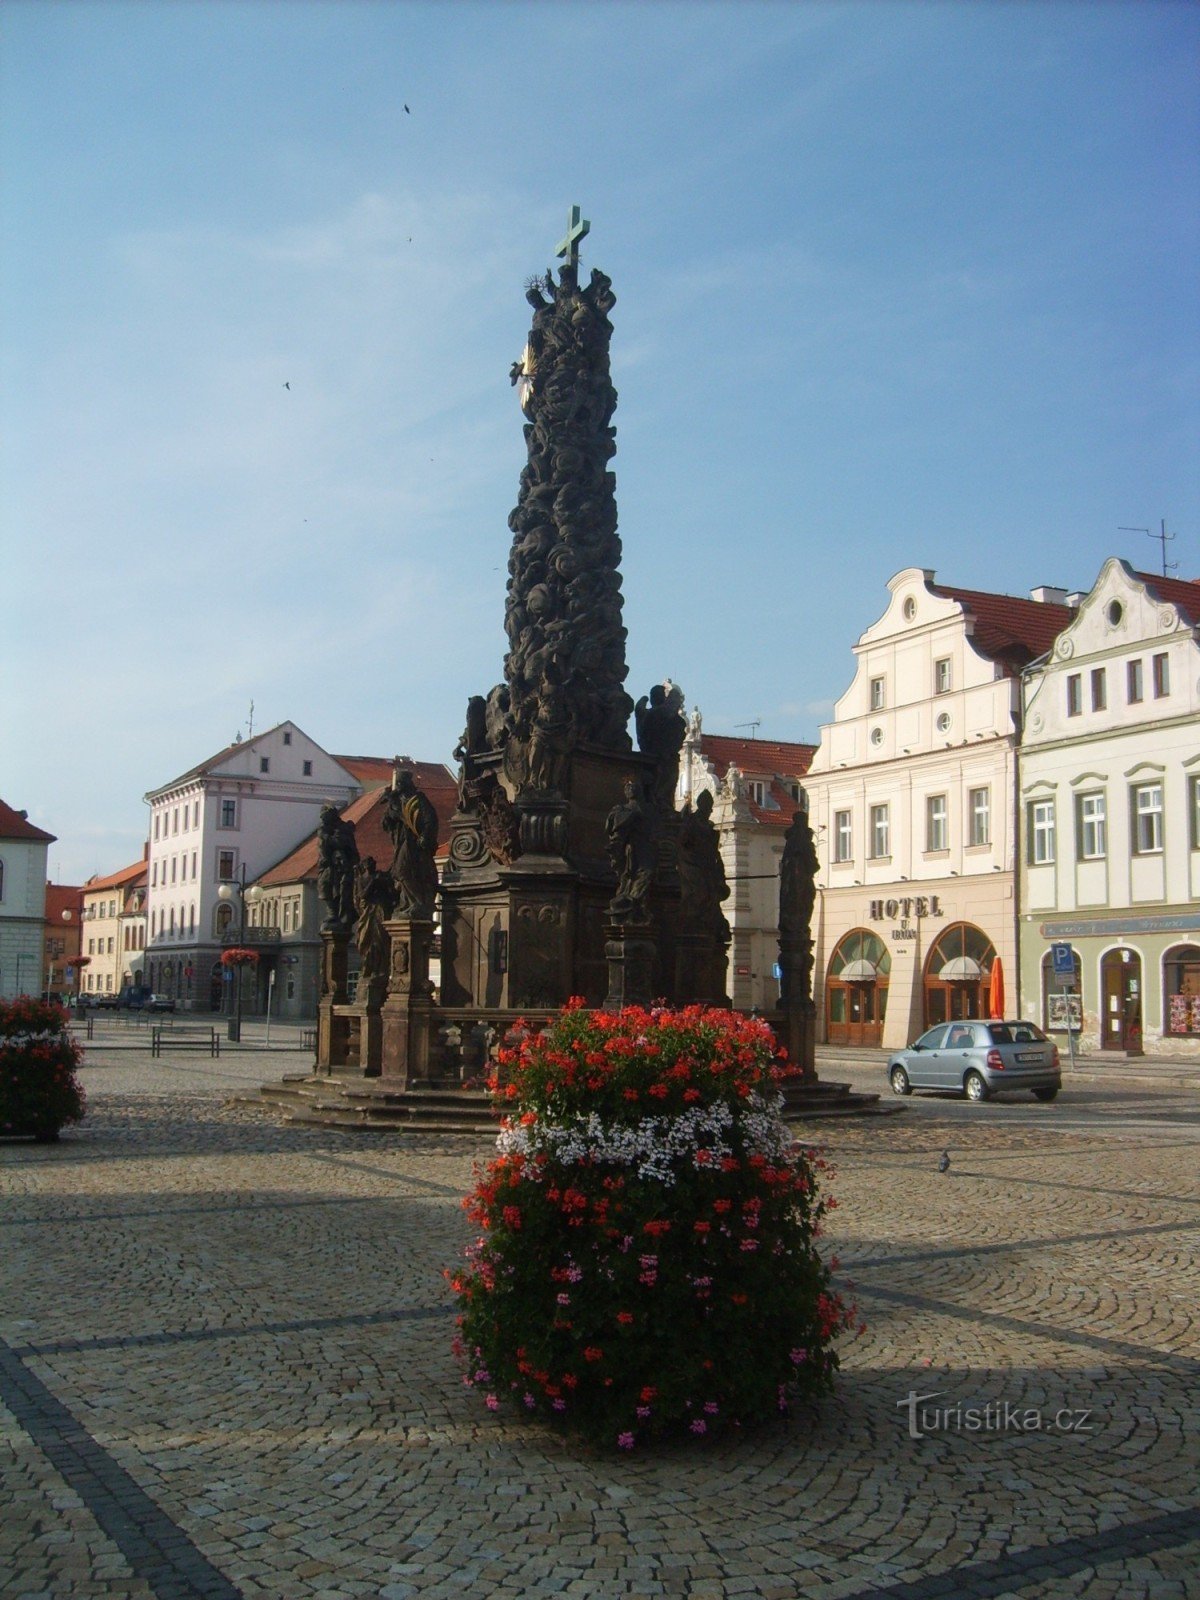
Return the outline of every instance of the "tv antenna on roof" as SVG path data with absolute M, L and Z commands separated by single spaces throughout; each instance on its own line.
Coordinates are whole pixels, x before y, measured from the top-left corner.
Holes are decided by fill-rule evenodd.
M 1179 562 L 1168 563 L 1166 557 L 1166 546 L 1177 537 L 1173 534 L 1168 534 L 1165 525 L 1165 519 L 1160 519 L 1160 532 L 1156 534 L 1148 528 L 1119 526 L 1117 531 L 1139 531 L 1160 543 L 1162 547 L 1162 575 L 1166 577 L 1169 571 L 1178 570 Z
M 761 718 L 759 719 L 754 719 L 745 723 L 735 725 L 735 729 L 748 728 L 752 730 L 757 730 L 761 725 Z M 752 731 L 750 737 L 752 738 L 756 737 L 756 732 Z

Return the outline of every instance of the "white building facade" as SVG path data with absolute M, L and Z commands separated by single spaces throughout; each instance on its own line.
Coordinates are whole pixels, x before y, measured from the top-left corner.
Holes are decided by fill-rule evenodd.
M 1200 1055 L 1200 583 L 1144 575 L 1117 558 L 1110 559 L 1047 659 L 1025 672 L 1020 794 L 1024 832 L 1020 925 L 1023 1013 L 1064 1037 L 1068 1014 L 1078 1021 L 1083 1049 Z M 1053 975 L 1051 945 L 1070 944 L 1076 974 L 1067 987 Z
M 217 1010 L 225 1008 L 227 981 L 219 960 L 223 948 L 236 941 L 253 946 L 277 946 L 282 929 L 259 924 L 251 929 L 241 903 L 241 885 L 251 883 L 317 827 L 322 804 L 328 800 L 341 808 L 360 792 L 356 777 L 290 721 L 237 743 L 144 797 L 150 807 L 147 907 L 146 981 L 155 992 L 170 995 L 182 1009 Z
M 1029 599 L 940 586 L 929 569 L 912 567 L 890 579 L 888 608 L 855 644 L 856 674 L 823 732 L 805 783 L 821 867 L 814 935 L 814 996 L 818 1010 L 818 1040 L 833 1044 L 899 1047 L 939 1020 L 986 1015 L 1006 978 L 1006 1009 L 1017 979 L 1016 784 L 1021 668 L 1046 651 L 1071 617 L 1063 590 L 1039 590 Z
M 56 837 L 30 823 L 26 811 L 14 809 L 0 800 L 0 999 L 9 1000 L 21 995 L 40 993 L 42 983 L 48 850 Z

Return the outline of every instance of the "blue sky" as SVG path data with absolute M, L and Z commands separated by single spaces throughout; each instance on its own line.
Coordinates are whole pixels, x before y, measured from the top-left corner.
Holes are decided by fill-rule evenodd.
M 1200 577 L 1200 93 L 1200 8 L 1185 4 L 625 3 L 188 3 L 9 0 L 0 13 L 0 261 L 4 627 L 0 631 L 0 796 L 54 833 L 52 876 L 74 882 L 135 860 L 146 828 L 142 795 L 246 731 L 290 718 L 332 751 L 450 759 L 468 697 L 501 678 L 507 528 L 524 451 L 509 369 L 529 326 L 523 280 L 550 263 L 573 202 L 593 224 L 582 258 L 613 278 L 618 502 L 632 695 L 670 674 L 716 733 L 759 719 L 761 737 L 813 740 L 852 673 L 851 644 L 883 610 L 890 575 L 918 563 L 949 583 L 1021 593 L 1042 582 L 1086 589 L 1111 553 L 1156 571 L 1160 546 L 1118 525 L 1168 526 L 1181 576 Z

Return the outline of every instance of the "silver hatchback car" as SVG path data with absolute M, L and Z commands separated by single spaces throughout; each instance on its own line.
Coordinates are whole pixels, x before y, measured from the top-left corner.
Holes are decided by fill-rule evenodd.
M 911 1045 L 890 1055 L 887 1068 L 892 1090 L 896 1095 L 908 1095 L 915 1088 L 953 1090 L 978 1103 L 1005 1090 L 1031 1090 L 1038 1100 L 1053 1101 L 1061 1088 L 1061 1069 L 1058 1048 L 1036 1025 L 1022 1020 L 945 1022 L 928 1030 Z

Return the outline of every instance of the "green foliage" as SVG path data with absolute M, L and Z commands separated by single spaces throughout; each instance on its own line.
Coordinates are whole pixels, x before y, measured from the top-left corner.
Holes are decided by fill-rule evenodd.
M 595 1441 L 624 1448 L 664 1434 L 708 1435 L 784 1411 L 794 1397 L 827 1389 L 838 1364 L 832 1341 L 852 1320 L 814 1246 L 822 1215 L 835 1202 L 819 1198 L 816 1177 L 821 1161 L 796 1149 L 779 1113 L 774 1038 L 763 1023 L 718 1010 L 586 1012 L 574 1001 L 544 1031 L 500 1055 L 504 1081 L 492 1087 L 512 1112 L 501 1132 L 498 1157 L 481 1174 L 466 1209 L 484 1232 L 452 1282 L 462 1301 L 461 1344 L 469 1384 L 482 1388 L 493 1410 L 504 1396 Z
M 0 1134 L 32 1134 L 43 1140 L 55 1139 L 62 1126 L 80 1121 L 85 1113 L 84 1095 L 75 1075 L 80 1061 L 80 1049 L 67 1030 L 67 1014 L 60 1006 L 24 997 L 13 1002 L 0 1002 Z

